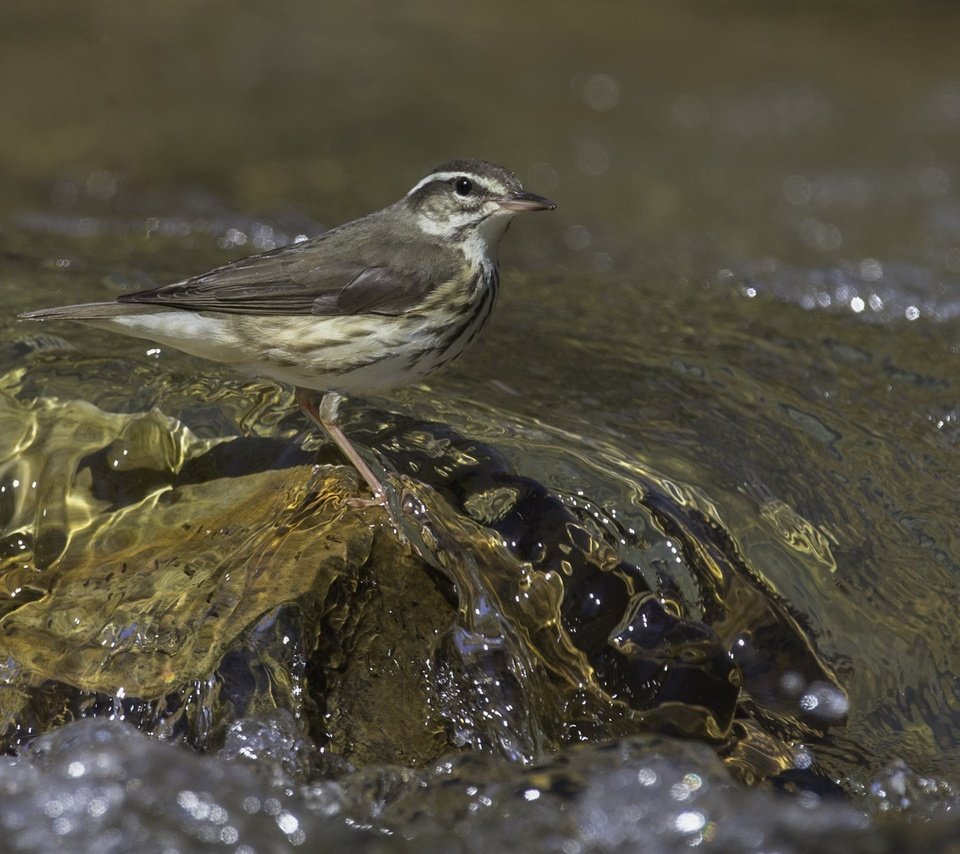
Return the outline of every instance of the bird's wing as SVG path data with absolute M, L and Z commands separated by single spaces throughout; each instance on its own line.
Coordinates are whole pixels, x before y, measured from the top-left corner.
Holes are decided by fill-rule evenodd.
M 356 261 L 330 260 L 331 253 L 323 251 L 319 242 L 313 245 L 299 244 L 240 260 L 198 276 L 167 286 L 118 297 L 118 302 L 159 305 L 194 311 L 213 311 L 236 314 L 296 315 L 332 316 L 369 313 L 397 316 L 421 302 L 425 294 L 438 284 L 436 274 L 429 277 L 422 272 L 423 265 L 405 264 L 387 267 Z

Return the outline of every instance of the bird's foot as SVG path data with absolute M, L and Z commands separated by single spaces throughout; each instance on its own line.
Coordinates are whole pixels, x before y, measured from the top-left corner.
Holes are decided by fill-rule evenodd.
M 384 506 L 389 510 L 386 489 L 343 432 L 339 424 L 339 407 L 343 397 L 338 392 L 327 392 L 317 406 L 316 395 L 307 389 L 296 388 L 296 400 L 306 415 L 325 432 L 364 480 L 373 494 L 372 498 L 348 498 L 348 505 L 355 507 Z
M 372 507 L 382 507 L 389 512 L 390 510 L 389 500 L 385 492 L 376 494 L 368 498 L 358 496 L 350 497 L 345 500 L 346 504 L 351 508 L 360 509 Z

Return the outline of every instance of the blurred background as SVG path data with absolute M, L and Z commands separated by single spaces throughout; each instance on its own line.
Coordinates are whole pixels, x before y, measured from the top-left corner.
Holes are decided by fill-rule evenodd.
M 66 325 L 41 328 L 77 349 L 53 362 L 17 360 L 41 348 L 13 317 L 26 309 L 98 299 L 178 279 L 321 230 L 389 204 L 445 159 L 476 156 L 508 166 L 530 190 L 555 199 L 558 211 L 517 221 L 501 246 L 502 299 L 483 340 L 451 369 L 425 384 L 369 404 L 433 420 L 495 446 L 515 467 L 569 502 L 588 502 L 629 530 L 650 528 L 639 484 L 652 482 L 709 512 L 753 573 L 780 598 L 850 696 L 841 738 L 831 747 L 832 777 L 864 800 L 827 817 L 815 844 L 857 827 L 883 851 L 899 841 L 860 816 L 892 810 L 946 820 L 960 776 L 958 468 L 960 263 L 960 67 L 955 56 L 960 10 L 948 3 L 558 2 L 451 4 L 427 0 L 311 4 L 173 1 L 151 5 L 87 1 L 17 3 L 7 9 L 0 37 L 0 303 L 8 389 L 29 369 L 33 392 L 85 399 L 111 412 L 136 413 L 157 406 L 204 438 L 232 429 L 271 436 L 280 418 L 265 419 L 229 370 L 142 343 Z M 797 847 L 809 816 L 726 793 L 713 808 L 757 832 L 736 850 L 761 850 L 784 827 Z M 652 577 L 668 543 L 624 542 L 623 554 Z M 664 851 L 708 832 L 689 816 L 663 836 Z M 188 403 L 202 392 L 230 416 Z
M 953 19 L 949 4 L 785 4 L 776 13 L 745 3 L 608 3 L 587 12 L 578 5 L 545 3 L 452 9 L 430 2 L 331 4 L 308 12 L 299 4 L 233 4 L 173 2 L 153 10 L 96 2 L 78 4 L 68 17 L 56 3 L 23 4 L 3 36 L 5 220 L 8 228 L 28 217 L 93 213 L 97 203 L 145 207 L 200 197 L 229 212 L 268 220 L 297 214 L 327 227 L 378 207 L 402 194 L 425 170 L 453 156 L 477 156 L 506 164 L 531 185 L 564 201 L 556 218 L 526 225 L 529 266 L 636 272 L 715 278 L 722 269 L 749 269 L 787 299 L 795 289 L 813 297 L 813 270 L 837 270 L 882 291 L 891 265 L 918 291 L 935 276 L 950 280 L 959 272 L 951 166 L 960 116 L 960 98 L 949 48 Z M 524 257 L 520 240 L 510 240 L 507 258 Z

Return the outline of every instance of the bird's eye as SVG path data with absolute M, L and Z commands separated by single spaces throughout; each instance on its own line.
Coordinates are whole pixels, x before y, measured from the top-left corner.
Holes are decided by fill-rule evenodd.
M 462 176 L 457 178 L 455 182 L 454 187 L 456 194 L 462 197 L 465 197 L 469 195 L 473 188 L 473 183 L 467 178 Z

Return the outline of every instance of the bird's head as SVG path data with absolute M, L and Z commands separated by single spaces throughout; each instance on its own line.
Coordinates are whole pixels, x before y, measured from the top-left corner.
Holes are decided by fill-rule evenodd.
M 474 242 L 478 237 L 484 249 L 493 250 L 513 216 L 520 211 L 553 210 L 556 204 L 544 197 L 525 191 L 516 177 L 509 170 L 481 160 L 456 160 L 441 165 L 415 185 L 402 201 L 413 212 L 417 226 L 423 234 L 439 240 Z

